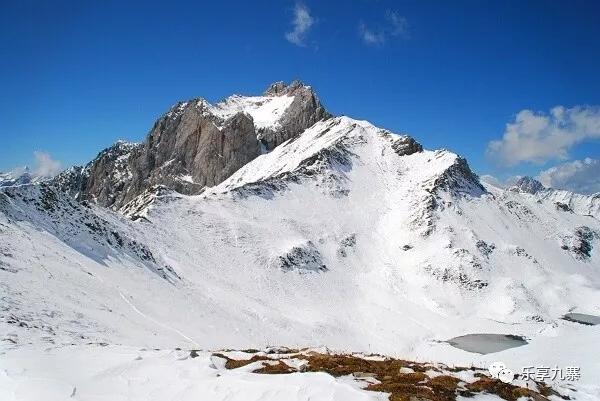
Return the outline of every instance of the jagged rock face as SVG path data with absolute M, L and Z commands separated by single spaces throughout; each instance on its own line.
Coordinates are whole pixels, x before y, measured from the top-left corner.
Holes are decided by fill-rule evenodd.
M 93 163 L 90 164 L 85 173 L 85 191 L 92 196 L 91 200 L 98 200 L 101 204 L 110 206 L 123 200 L 127 195 L 128 186 L 133 177 L 132 167 L 130 163 L 131 157 L 136 150 L 141 147 L 137 144 L 132 144 L 118 141 L 115 145 L 101 152 Z
M 473 196 L 479 196 L 487 192 L 485 188 L 481 184 L 478 177 L 470 168 L 465 158 L 457 157 L 453 164 L 434 180 L 433 189 L 434 190 L 444 189 L 456 195 L 461 194 L 469 194 Z
M 244 97 L 235 95 L 213 106 L 202 98 L 176 104 L 155 123 L 143 144 L 131 144 L 119 142 L 103 151 L 84 168 L 76 167 L 68 170 L 53 180 L 56 186 L 81 199 L 91 200 L 103 206 L 119 209 L 152 186 L 161 185 L 184 194 L 198 194 L 204 187 L 218 185 L 240 168 L 264 152 L 298 135 L 316 122 L 329 116 L 311 88 L 296 80 L 289 85 L 279 82 L 270 86 L 262 97 Z
M 322 105 L 314 92 L 311 88 L 304 86 L 300 81 L 295 81 L 287 87 L 283 82 L 278 82 L 271 85 L 264 94 L 267 96 L 293 96 L 294 100 L 281 120 L 281 128 L 276 130 L 268 129 L 259 130 L 259 140 L 266 146 L 267 150 L 271 150 L 280 144 L 291 138 L 298 136 L 303 131 L 318 121 L 331 117 Z
M 216 185 L 229 176 L 239 168 L 259 155 L 260 151 L 252 119 L 247 115 L 240 113 L 236 114 L 221 127 L 217 127 L 210 117 L 205 115 L 203 106 L 188 105 L 181 114 L 174 117 L 167 114 L 156 123 L 139 153 L 132 161 L 134 172 L 134 180 L 132 191 L 137 194 L 149 185 L 162 184 L 186 194 L 198 193 L 202 187 Z
M 528 176 L 520 177 L 515 184 L 512 188 L 513 188 L 522 192 L 526 192 L 531 194 L 535 194 L 545 189 L 546 189 L 540 182 Z
M 576 228 L 572 234 L 567 236 L 563 240 L 562 249 L 569 251 L 574 257 L 580 260 L 585 261 L 589 260 L 592 256 L 593 244 L 595 239 L 600 238 L 600 233 L 586 226 L 582 226 Z
M 131 162 L 141 145 L 119 141 L 110 147 L 100 152 L 95 159 L 83 167 L 75 166 L 58 175 L 50 182 L 54 187 L 69 194 L 77 199 L 94 201 L 104 206 L 111 206 L 122 203 L 127 196 L 133 178 L 133 174 Z

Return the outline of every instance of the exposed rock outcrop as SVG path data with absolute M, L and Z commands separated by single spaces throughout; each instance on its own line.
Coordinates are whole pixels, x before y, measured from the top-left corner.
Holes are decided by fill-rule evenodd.
M 198 194 L 204 187 L 217 185 L 243 166 L 261 154 L 298 135 L 316 122 L 329 116 L 312 89 L 296 80 L 289 85 L 279 82 L 271 85 L 263 96 L 247 97 L 235 95 L 213 106 L 202 98 L 178 103 L 157 120 L 144 142 L 140 144 L 119 142 L 104 150 L 91 162 L 84 167 L 74 167 L 61 174 L 52 181 L 55 186 L 82 200 L 90 200 L 103 206 L 119 209 L 152 186 L 161 185 L 184 194 Z
M 325 272 L 329 270 L 324 263 L 322 255 L 312 241 L 308 241 L 305 243 L 293 247 L 281 255 L 277 256 L 272 263 L 272 265 L 285 271 L 295 271 L 303 273 Z
M 299 81 L 295 81 L 286 86 L 283 82 L 277 82 L 271 85 L 264 94 L 266 96 L 293 96 L 294 100 L 280 120 L 280 129 L 261 129 L 257 138 L 270 150 L 289 139 L 295 137 L 318 121 L 331 117 L 331 114 L 327 112 L 320 102 L 312 88 L 304 85 Z
M 577 259 L 585 261 L 591 259 L 594 241 L 600 238 L 600 233 L 586 226 L 582 226 L 575 229 L 573 233 L 563 238 L 562 250 L 563 249 L 568 251 Z
M 535 194 L 545 189 L 546 189 L 540 182 L 528 176 L 524 176 L 519 178 L 514 185 L 509 189 L 516 191 L 527 192 L 525 193 Z

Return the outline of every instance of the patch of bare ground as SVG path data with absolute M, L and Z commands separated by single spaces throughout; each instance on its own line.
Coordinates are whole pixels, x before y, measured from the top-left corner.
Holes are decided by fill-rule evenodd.
M 494 379 L 490 377 L 480 377 L 477 381 L 466 385 L 466 388 L 473 393 L 488 393 L 495 394 L 505 400 L 516 401 L 522 397 L 536 401 L 545 401 L 549 399 L 540 393 L 527 388 L 515 386 L 511 384 L 504 383 L 497 379 Z
M 215 353 L 212 355 L 226 359 L 225 368 L 228 369 L 234 369 L 242 367 L 258 361 L 271 361 L 275 359 L 273 359 L 263 355 L 255 355 L 248 359 L 243 359 L 237 360 L 229 357 L 222 353 Z
M 363 356 L 344 354 L 329 354 L 306 350 L 291 350 L 291 352 L 268 355 L 264 353 L 253 355 L 250 359 L 236 360 L 222 353 L 215 355 L 226 359 L 225 368 L 234 369 L 255 362 L 262 361 L 262 367 L 254 370 L 254 373 L 265 374 L 287 374 L 297 372 L 325 372 L 335 377 L 351 375 L 358 380 L 367 379 L 365 390 L 390 393 L 389 401 L 456 401 L 458 396 L 470 398 L 478 394 L 493 394 L 506 401 L 528 400 L 539 401 L 549 401 L 548 397 L 553 396 L 568 400 L 568 396 L 563 396 L 551 387 L 543 383 L 536 382 L 537 391 L 532 389 L 505 383 L 489 376 L 485 370 L 477 368 L 459 367 L 449 367 L 439 364 L 423 363 L 391 358 L 367 358 Z M 285 362 L 291 358 L 303 360 L 307 363 L 300 370 Z M 471 371 L 473 379 L 466 383 L 460 376 L 460 372 Z
M 291 367 L 282 361 L 277 361 L 276 363 L 270 364 L 263 364 L 263 367 L 259 369 L 254 371 L 254 373 L 271 374 L 284 374 L 296 372 L 297 370 Z

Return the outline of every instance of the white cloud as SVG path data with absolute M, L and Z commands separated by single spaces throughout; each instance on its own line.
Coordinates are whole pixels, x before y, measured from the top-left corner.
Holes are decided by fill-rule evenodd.
M 294 18 L 292 22 L 292 31 L 286 33 L 285 38 L 290 42 L 296 45 L 301 46 L 305 46 L 305 39 L 307 34 L 309 30 L 315 23 L 315 19 L 310 15 L 310 11 L 307 6 L 301 3 L 297 3 L 294 9 Z
M 405 18 L 395 11 L 387 10 L 385 17 L 386 23 L 374 29 L 369 27 L 362 22 L 359 25 L 359 32 L 363 42 L 369 45 L 383 45 L 386 41 L 388 37 L 399 37 L 408 38 L 409 34 L 409 27 L 408 22 Z
M 16 178 L 26 173 L 30 173 L 37 177 L 49 178 L 55 176 L 63 170 L 62 164 L 60 161 L 54 160 L 47 152 L 37 151 L 33 151 L 34 159 L 34 165 L 32 170 L 27 166 L 22 166 L 16 167 L 6 172 L 8 175 Z
M 370 29 L 363 23 L 359 24 L 359 29 L 361 37 L 366 44 L 373 45 L 382 45 L 385 41 L 385 36 L 384 32 L 380 31 L 381 32 L 375 32 Z
M 59 173 L 62 169 L 62 163 L 59 161 L 53 159 L 48 153 L 39 151 L 34 152 L 35 161 L 35 165 L 33 171 L 34 175 L 44 177 L 50 177 L 54 176 Z
M 518 180 L 523 177 L 519 175 L 511 176 L 504 180 L 501 180 L 491 175 L 480 175 L 480 181 L 491 185 L 500 188 L 509 188 L 514 185 L 515 185 Z
M 499 188 L 505 188 L 505 184 L 492 175 L 481 175 L 480 177 L 480 181 L 484 183 L 486 183 Z
M 564 189 L 579 193 L 590 194 L 600 192 L 600 160 L 596 159 L 587 158 L 564 163 L 540 172 L 537 178 L 544 186 L 560 189 Z
M 568 151 L 575 145 L 590 139 L 600 138 L 600 106 L 578 106 L 571 108 L 558 106 L 551 109 L 549 114 L 533 112 L 529 110 L 522 110 L 515 116 L 515 121 L 507 125 L 502 139 L 491 141 L 487 148 L 487 155 L 491 158 L 504 165 L 513 166 L 522 162 L 541 164 L 554 159 L 564 160 L 568 158 Z
M 405 17 L 399 15 L 396 11 L 392 11 L 388 10 L 386 14 L 386 18 L 390 25 L 390 35 L 395 36 L 401 36 L 405 38 L 408 38 L 409 31 L 409 27 L 408 22 Z

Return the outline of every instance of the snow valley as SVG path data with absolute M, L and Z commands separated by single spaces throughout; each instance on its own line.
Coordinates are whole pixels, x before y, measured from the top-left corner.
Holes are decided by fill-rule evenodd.
M 547 188 L 527 177 L 505 190 L 480 181 L 465 159 L 446 150 L 425 150 L 415 139 L 373 126 L 367 122 L 328 113 L 312 88 L 300 82 L 276 83 L 260 96 L 235 95 L 213 106 L 202 98 L 178 103 L 157 120 L 143 144 L 118 142 L 84 166 L 70 168 L 52 179 L 8 182 L 0 188 L 0 399 L 63 399 L 181 399 L 310 399 L 315 400 L 406 399 L 389 380 L 422 382 L 422 388 L 436 389 L 435 394 L 405 391 L 420 400 L 451 400 L 475 395 L 481 399 L 600 399 L 598 347 L 600 304 L 600 194 L 586 196 Z M 500 359 L 517 373 L 525 366 L 577 366 L 582 376 L 576 381 L 548 381 L 549 391 L 542 382 L 506 384 L 487 375 L 487 366 Z M 368 359 L 373 353 L 414 361 L 389 375 L 380 364 L 366 365 L 374 372 L 329 369 L 326 355 L 354 353 Z M 519 347 L 458 347 L 454 338 L 477 334 L 505 335 Z M 480 376 L 455 373 L 443 391 L 427 381 L 452 371 L 435 365 L 474 367 Z M 163 379 L 169 395 L 138 384 Z M 259 369 L 285 364 L 282 375 L 268 375 Z M 294 348 L 294 357 L 286 358 L 271 346 Z M 298 368 L 304 360 L 310 373 Z M 230 350 L 255 349 L 243 354 Z M 115 384 L 121 376 L 128 384 Z

